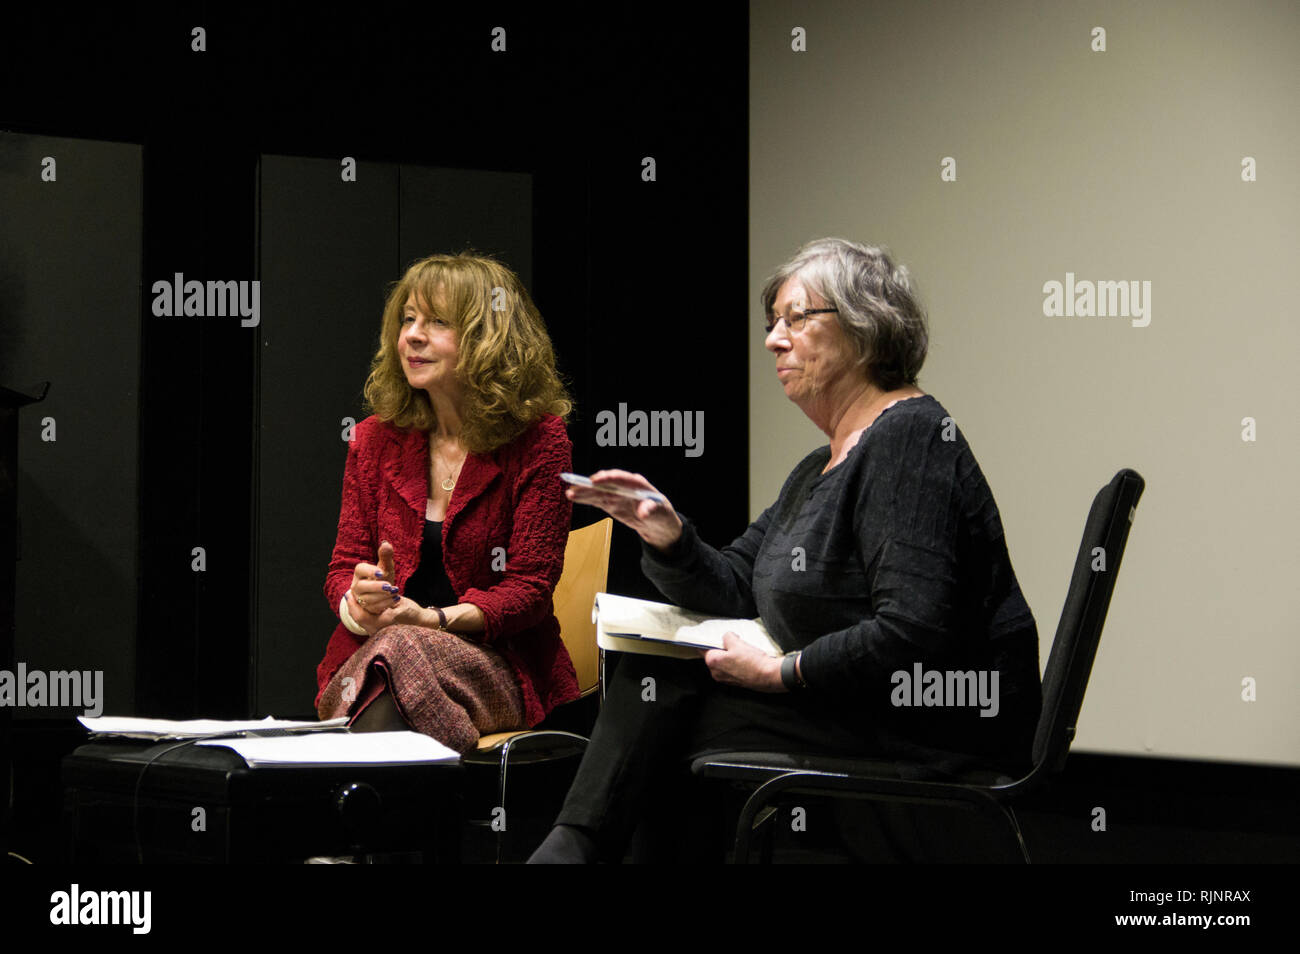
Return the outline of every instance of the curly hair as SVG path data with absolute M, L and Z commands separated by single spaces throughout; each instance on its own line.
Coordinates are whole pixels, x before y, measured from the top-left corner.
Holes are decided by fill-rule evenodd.
M 433 430 L 438 420 L 427 393 L 409 386 L 397 348 L 404 306 L 413 292 L 419 301 L 431 303 L 441 297 L 448 314 L 440 315 L 456 329 L 459 352 L 456 373 L 466 392 L 461 439 L 469 451 L 483 454 L 505 445 L 547 413 L 567 419 L 573 406 L 556 367 L 554 351 L 540 314 L 524 286 L 511 269 L 491 258 L 462 253 L 455 255 L 434 255 L 415 262 L 390 290 L 383 312 L 379 349 L 372 359 L 364 394 L 367 410 L 398 427 Z

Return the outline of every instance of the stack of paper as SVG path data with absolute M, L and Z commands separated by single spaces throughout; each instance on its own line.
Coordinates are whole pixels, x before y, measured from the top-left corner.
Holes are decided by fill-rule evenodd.
M 243 732 L 298 729 L 307 731 L 340 727 L 347 724 L 347 717 L 324 722 L 280 720 L 269 717 L 262 720 L 231 721 L 225 720 L 171 720 L 130 717 L 103 717 L 95 718 L 79 717 L 79 721 L 94 735 L 153 740 L 200 738 L 205 736 Z
M 413 731 L 353 733 L 343 732 L 317 733 L 271 738 L 211 739 L 200 741 L 199 745 L 228 747 L 241 755 L 249 766 L 276 764 L 404 763 L 459 762 L 459 754 L 431 737 Z

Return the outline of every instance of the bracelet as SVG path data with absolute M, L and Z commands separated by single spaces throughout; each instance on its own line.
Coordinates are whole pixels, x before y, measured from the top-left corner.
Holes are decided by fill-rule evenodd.
M 339 613 L 340 619 L 348 630 L 354 634 L 361 636 L 367 636 L 368 634 L 351 616 L 347 604 L 347 591 L 345 591 L 340 602 Z
M 798 662 L 802 651 L 792 651 L 783 657 L 781 667 L 781 675 L 782 683 L 788 691 L 793 693 L 807 690 L 808 686 L 801 676 L 798 669 Z
M 429 607 L 429 608 L 434 610 L 437 614 L 439 618 L 439 629 L 446 631 L 448 623 L 447 617 L 443 609 L 437 606 Z

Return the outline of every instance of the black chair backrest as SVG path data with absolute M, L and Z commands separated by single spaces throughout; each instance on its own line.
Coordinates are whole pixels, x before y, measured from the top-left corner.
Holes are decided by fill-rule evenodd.
M 1058 772 L 1063 766 L 1076 725 L 1135 510 L 1146 481 L 1132 469 L 1123 469 L 1096 494 L 1087 520 L 1065 603 L 1043 678 L 1043 707 L 1033 746 L 1034 769 L 1030 777 Z

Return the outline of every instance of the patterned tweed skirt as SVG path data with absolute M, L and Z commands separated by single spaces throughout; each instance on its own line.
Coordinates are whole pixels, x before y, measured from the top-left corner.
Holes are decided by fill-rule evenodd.
M 393 625 L 378 631 L 348 659 L 326 686 L 317 709 L 321 720 L 349 716 L 353 719 L 387 688 L 401 714 L 414 730 L 430 736 L 462 754 L 473 749 L 480 735 L 526 728 L 522 695 L 512 670 L 500 654 L 489 648 L 444 631 L 406 625 Z

